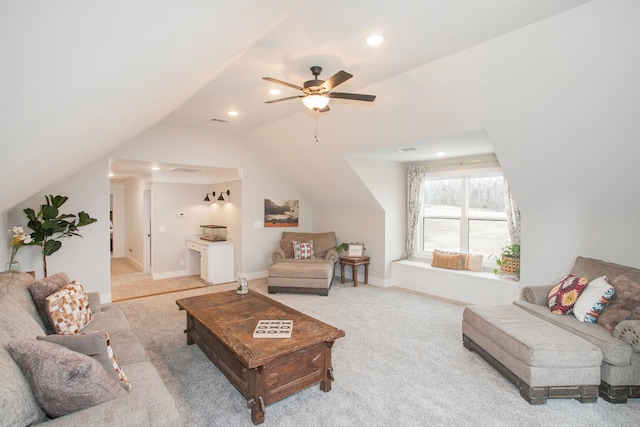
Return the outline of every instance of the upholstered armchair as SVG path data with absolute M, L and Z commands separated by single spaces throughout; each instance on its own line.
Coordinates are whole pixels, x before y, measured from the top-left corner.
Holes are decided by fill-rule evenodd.
M 326 260 L 331 261 L 334 266 L 340 257 L 336 250 L 337 240 L 334 232 L 312 233 L 290 232 L 284 231 L 280 243 L 280 247 L 275 250 L 272 255 L 272 259 L 274 263 L 281 262 L 316 262 L 322 260 Z M 308 259 L 295 259 L 293 241 L 300 242 L 309 242 L 313 240 L 314 258 Z
M 269 269 L 268 282 L 268 293 L 284 292 L 311 293 L 327 296 L 332 283 L 334 274 L 334 265 L 339 260 L 339 255 L 336 249 L 336 241 L 335 232 L 313 233 L 283 232 L 279 243 L 280 247 L 274 251 L 272 256 L 273 264 Z M 297 243 L 299 253 L 301 244 L 306 248 L 305 255 L 310 257 L 301 256 L 297 257 L 294 243 Z M 309 252 L 311 240 L 313 244 L 313 254 Z

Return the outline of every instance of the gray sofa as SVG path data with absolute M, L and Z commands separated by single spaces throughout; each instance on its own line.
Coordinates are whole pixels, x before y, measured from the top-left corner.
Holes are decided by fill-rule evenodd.
M 626 403 L 628 398 L 640 398 L 640 320 L 624 320 L 619 323 L 612 332 L 597 323 L 581 323 L 572 315 L 564 315 L 552 314 L 547 304 L 547 295 L 554 285 L 544 286 L 527 286 L 522 289 L 522 301 L 515 301 L 514 304 L 530 313 L 580 337 L 597 346 L 602 352 L 603 359 L 600 370 L 601 383 L 599 393 L 602 398 L 613 403 Z M 580 277 L 585 277 L 592 280 L 604 275 L 611 281 L 623 275 L 630 280 L 640 284 L 640 270 L 625 266 L 590 258 L 577 257 L 570 273 Z M 604 311 L 615 301 L 615 296 Z
M 339 260 L 339 255 L 336 250 L 337 242 L 335 232 L 313 233 L 289 232 L 284 231 L 279 246 L 272 254 L 273 265 L 269 268 L 268 281 L 268 293 L 287 292 L 312 293 L 327 296 L 333 280 L 335 263 Z M 294 259 L 293 241 L 306 242 L 313 241 L 314 253 L 314 259 Z
M 174 401 L 151 362 L 124 314 L 117 304 L 100 304 L 98 293 L 88 294 L 93 320 L 81 333 L 105 330 L 109 333 L 111 345 L 122 369 L 131 383 L 131 390 L 121 397 L 53 419 L 48 418 L 39 406 L 27 380 L 9 352 L 8 345 L 19 340 L 36 340 L 37 335 L 45 335 L 45 324 L 39 314 L 28 287 L 35 280 L 31 275 L 21 272 L 2 272 L 0 276 L 0 330 L 0 412 L 0 426 L 22 426 L 43 423 L 50 425 L 119 425 L 154 426 L 158 425 L 175 426 L 183 423 Z

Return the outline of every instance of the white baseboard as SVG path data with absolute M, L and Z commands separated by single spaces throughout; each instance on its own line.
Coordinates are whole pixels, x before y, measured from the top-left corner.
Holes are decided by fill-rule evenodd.
M 133 258 L 129 256 L 127 256 L 126 259 L 128 262 L 134 266 L 135 266 L 141 270 L 139 271 L 144 271 L 143 265 L 139 262 Z
M 101 304 L 107 304 L 112 302 L 112 297 L 110 292 L 108 293 L 101 293 L 100 296 L 100 300 Z
M 252 280 L 264 278 L 268 277 L 268 270 L 263 270 L 265 271 L 261 271 L 249 273 L 240 273 L 248 280 Z

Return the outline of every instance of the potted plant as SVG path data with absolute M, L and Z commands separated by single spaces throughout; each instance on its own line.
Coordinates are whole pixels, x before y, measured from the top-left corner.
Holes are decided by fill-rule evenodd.
M 353 242 L 349 243 L 345 242 L 342 242 L 341 244 L 336 247 L 336 251 L 342 256 L 342 253 L 348 251 L 349 247 L 349 245 L 362 245 L 362 251 L 366 250 L 366 248 L 363 244 L 358 242 L 354 243 Z
M 31 240 L 29 245 L 36 245 L 41 247 L 42 253 L 43 271 L 44 277 L 47 277 L 47 264 L 46 257 L 51 255 L 60 249 L 62 245 L 61 238 L 66 237 L 77 236 L 82 237 L 78 232 L 78 227 L 89 225 L 97 221 L 84 211 L 79 212 L 77 216 L 72 214 L 60 214 L 59 209 L 69 198 L 65 196 L 51 196 L 45 196 L 46 203 L 41 205 L 40 210 L 36 213 L 32 208 L 27 208 L 23 210 L 29 221 L 27 226 L 34 231 L 30 234 Z
M 504 275 L 513 275 L 518 279 L 520 275 L 520 244 L 512 244 L 502 248 L 501 255 L 496 258 L 496 264 L 500 267 L 493 270 L 495 274 Z
M 343 242 L 338 246 L 336 247 L 336 251 L 340 254 L 342 254 L 342 252 L 346 251 L 348 247 L 348 243 L 344 242 Z

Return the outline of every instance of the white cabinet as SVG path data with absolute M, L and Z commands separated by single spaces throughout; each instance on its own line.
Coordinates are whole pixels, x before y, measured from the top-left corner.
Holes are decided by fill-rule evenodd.
M 234 245 L 232 241 L 218 242 L 210 242 L 195 238 L 187 241 L 187 246 L 188 250 L 198 252 L 200 256 L 200 277 L 207 282 L 214 284 L 226 283 L 234 281 Z

